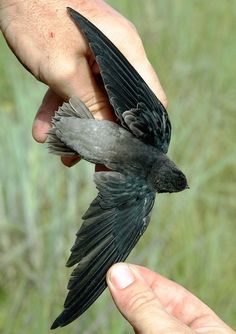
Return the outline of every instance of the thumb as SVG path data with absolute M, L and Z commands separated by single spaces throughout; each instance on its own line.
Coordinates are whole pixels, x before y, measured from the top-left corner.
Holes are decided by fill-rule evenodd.
M 123 315 L 133 327 L 136 333 L 172 333 L 193 333 L 189 328 L 170 315 L 164 308 L 151 288 L 137 270 L 135 270 L 135 266 L 123 263 L 119 263 L 112 266 L 108 272 L 107 277 L 107 283 L 112 296 L 117 307 Z

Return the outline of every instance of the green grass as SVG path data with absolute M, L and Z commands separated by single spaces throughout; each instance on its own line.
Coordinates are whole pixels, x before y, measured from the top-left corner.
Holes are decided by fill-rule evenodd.
M 144 265 L 177 281 L 196 294 L 218 313 L 230 326 L 236 327 L 236 310 L 235 303 L 236 289 L 235 224 L 236 208 L 235 201 L 236 165 L 235 70 L 235 34 L 233 28 L 236 18 L 236 9 L 234 1 L 199 1 L 149 0 L 136 2 L 124 1 L 108 1 L 134 22 L 143 39 L 150 60 L 157 71 L 169 99 L 168 111 L 173 125 L 173 133 L 169 154 L 184 171 L 189 178 L 190 190 L 174 195 L 159 195 L 155 206 L 151 224 L 139 244 L 129 257 L 129 261 Z M 0 43 L 0 114 L 1 118 L 0 135 L 1 148 L 0 171 L 0 267 L 0 332 L 6 334 L 40 334 L 49 333 L 49 326 L 61 310 L 65 295 L 66 285 L 70 271 L 64 267 L 69 251 L 81 222 L 81 217 L 95 193 L 92 177 L 93 167 L 84 162 L 71 169 L 64 168 L 55 157 L 49 155 L 45 146 L 36 144 L 31 137 L 31 123 L 46 88 L 34 80 L 18 63 L 1 38 Z M 132 330 L 115 309 L 107 291 L 80 319 L 57 333 L 126 333 Z

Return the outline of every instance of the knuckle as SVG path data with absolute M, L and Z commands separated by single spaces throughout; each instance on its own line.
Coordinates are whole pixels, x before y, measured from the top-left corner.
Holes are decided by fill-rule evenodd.
M 76 72 L 76 64 L 68 60 L 62 58 L 62 59 L 59 58 L 56 62 L 51 64 L 50 67 L 50 72 L 52 83 L 62 82 L 66 82 L 69 81 L 75 76 Z
M 143 49 L 143 44 L 140 36 L 134 24 L 130 21 L 126 19 L 122 18 L 122 21 L 119 22 L 119 24 L 117 24 L 117 28 L 119 32 L 118 34 L 117 32 L 118 43 L 121 48 L 124 43 L 124 39 L 126 45 L 132 45 L 133 49 L 134 47 L 137 52 L 137 49 Z
M 37 76 L 39 80 L 43 82 L 52 87 L 53 87 L 57 86 L 63 82 L 65 83 L 68 82 L 74 78 L 76 74 L 76 64 L 69 60 L 62 57 L 59 57 L 55 59 L 54 57 L 48 57 L 47 61 L 42 61 L 39 67 L 38 75 Z
M 168 99 L 164 92 L 163 92 L 161 97 L 160 98 L 162 103 L 165 108 L 169 107 L 168 106 Z
M 151 292 L 147 291 L 145 293 L 140 291 L 140 292 L 137 293 L 130 298 L 127 306 L 128 306 L 131 312 L 143 312 L 143 310 L 145 310 L 147 306 L 151 306 L 149 305 L 155 303 L 155 298 Z
M 139 49 L 144 51 L 144 48 L 143 43 L 141 37 L 138 32 L 135 26 L 131 23 L 130 30 L 130 34 L 129 36 L 130 40 L 132 46 L 133 44 L 136 48 L 140 48 Z
M 128 20 L 126 22 L 128 29 L 130 29 L 130 32 L 135 35 L 139 36 L 137 29 L 134 23 Z

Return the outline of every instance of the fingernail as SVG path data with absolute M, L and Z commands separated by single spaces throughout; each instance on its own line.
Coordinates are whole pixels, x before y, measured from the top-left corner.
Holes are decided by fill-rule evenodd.
M 134 282 L 135 278 L 132 272 L 127 264 L 123 263 L 120 263 L 115 265 L 111 268 L 109 278 L 114 287 L 118 289 L 123 289 L 127 287 L 132 283 Z

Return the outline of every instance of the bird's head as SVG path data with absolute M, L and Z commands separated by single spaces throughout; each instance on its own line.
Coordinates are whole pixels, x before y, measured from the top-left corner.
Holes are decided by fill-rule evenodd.
M 150 181 L 155 190 L 159 193 L 166 193 L 179 192 L 185 189 L 189 188 L 186 177 L 183 173 L 183 172 L 178 169 L 172 161 L 168 159 L 163 163 L 160 166 L 159 164 L 152 167 L 151 172 L 149 178 Z

